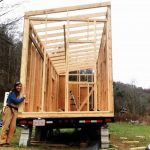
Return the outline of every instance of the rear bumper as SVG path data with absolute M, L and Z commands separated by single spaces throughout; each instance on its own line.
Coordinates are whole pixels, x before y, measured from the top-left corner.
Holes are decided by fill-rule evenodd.
M 114 117 L 85 117 L 87 118 L 84 117 L 80 118 L 18 118 L 17 121 L 17 125 L 20 126 L 33 126 L 33 121 L 36 120 L 45 120 L 45 125 L 43 126 L 49 126 L 55 128 L 71 128 L 89 126 L 101 126 L 108 123 L 114 122 Z

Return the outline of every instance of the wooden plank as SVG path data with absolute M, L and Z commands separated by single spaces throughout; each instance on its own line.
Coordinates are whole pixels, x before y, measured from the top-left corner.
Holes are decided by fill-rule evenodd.
M 104 3 L 99 3 L 84 5 L 73 6 L 67 7 L 55 8 L 42 10 L 34 11 L 30 11 L 25 13 L 25 17 L 40 15 L 48 14 L 57 13 L 71 11 L 81 10 L 88 9 L 96 8 L 101 7 L 106 7 L 111 5 L 110 2 L 102 2 Z
M 69 39 L 69 43 L 95 43 L 97 41 L 93 40 L 81 40 L 75 39 L 71 38 L 73 39 Z
M 44 28 L 36 28 L 36 31 L 39 33 L 44 32 L 45 34 L 46 30 L 47 32 L 50 31 L 58 31 L 58 30 L 62 32 L 63 32 L 63 26 L 61 25 L 57 26 L 59 25 L 52 27 L 47 27 L 47 30 Z M 84 27 L 88 26 L 93 25 L 93 22 L 87 22 L 83 23 L 78 23 L 70 24 L 69 26 L 70 30 L 72 28 Z M 97 24 L 102 24 L 98 22 L 97 22 Z M 32 23 L 33 25 L 33 21 L 31 21 Z
M 25 106 L 24 111 L 29 111 L 29 105 L 30 99 L 29 101 L 30 89 L 30 75 L 32 70 L 31 67 L 32 52 L 31 49 L 32 44 L 31 40 L 29 40 L 28 51 L 28 55 L 27 70 L 27 76 L 26 85 L 26 89 L 29 89 L 26 91 L 26 95 Z
M 96 53 L 96 54 L 96 56 L 99 50 L 97 48 L 96 51 L 92 49 L 89 49 L 85 51 L 75 51 L 70 53 L 71 58 L 73 56 L 77 56 L 81 55 L 79 56 L 83 55 L 95 53 Z M 94 55 L 95 55 L 95 54 L 94 54 Z
M 84 33 L 92 32 L 95 30 L 93 28 L 89 28 L 87 31 L 87 29 L 83 29 L 75 30 L 70 31 L 70 35 Z M 47 34 L 49 38 L 50 37 L 55 37 L 58 36 L 56 37 L 63 36 L 63 32 L 60 31 L 59 33 L 49 33 Z M 103 30 L 103 27 L 97 27 L 97 32 L 98 32 Z M 40 38 L 43 39 L 45 38 L 45 35 L 39 35 Z
M 97 72 L 98 70 L 98 81 L 97 81 L 99 86 L 98 87 L 98 91 L 99 97 L 97 98 L 99 98 L 98 102 L 99 104 L 99 108 L 97 109 L 101 110 L 105 110 L 106 108 L 107 102 L 106 93 L 108 89 L 106 91 L 106 47 L 105 49 L 106 45 L 106 23 L 103 30 L 102 38 L 101 39 L 101 43 L 99 52 L 98 63 Z
M 107 48 L 107 67 L 108 73 L 107 71 L 108 77 L 108 107 L 109 111 L 113 112 L 114 110 L 113 95 L 113 86 L 112 71 L 112 45 L 111 40 L 112 42 L 111 38 L 112 34 L 111 36 L 111 7 L 108 7 L 107 12 L 108 23 L 106 23 L 106 32 L 107 32 L 106 36 L 107 40 L 106 39 L 107 44 L 106 42 Z
M 78 61 L 85 60 L 85 62 L 88 61 L 86 56 L 82 55 L 81 57 L 73 57 L 69 58 L 70 63 L 73 59 L 74 60 Z M 96 62 L 98 60 L 95 60 L 95 56 L 93 56 L 89 58 L 89 60 L 93 60 L 93 62 Z
M 90 99 L 89 89 L 89 85 L 88 83 L 87 90 L 87 94 L 88 92 L 87 98 L 88 96 L 87 101 L 87 111 L 89 111 L 89 109 L 90 101 L 89 103 Z M 87 79 L 88 81 L 88 78 Z
M 28 51 L 29 37 L 29 19 L 25 19 L 24 22 L 24 26 L 23 41 L 23 46 L 22 50 L 21 65 L 20 80 L 23 86 L 22 91 L 23 94 L 25 94 L 27 89 L 26 90 L 26 86 L 27 70 L 28 55 Z M 19 110 L 17 111 L 22 112 L 24 109 L 24 103 L 21 103 L 19 106 Z
M 47 51 L 50 53 L 54 53 L 59 52 L 57 53 L 64 52 L 64 47 L 60 48 L 61 49 L 57 48 L 60 46 L 56 44 L 55 46 L 47 46 Z M 84 45 L 78 45 L 71 47 L 70 47 L 69 51 L 76 50 L 80 50 L 90 48 L 94 48 L 93 45 L 94 44 L 86 44 Z M 96 44 L 96 45 L 99 49 L 100 44 Z M 51 49 L 52 50 L 49 49 L 50 47 Z M 58 49 L 60 50 L 57 50 Z
M 79 109 L 80 112 L 84 106 L 87 102 L 87 98 L 89 98 L 93 92 L 94 90 L 94 89 L 93 87 L 87 96 L 86 96 L 81 105 Z
M 69 55 L 72 55 L 81 54 L 81 55 L 85 53 L 85 54 L 88 53 L 96 51 L 93 49 L 95 48 L 88 49 L 88 46 L 87 49 L 83 49 L 79 50 L 81 49 L 78 50 L 78 49 L 75 51 L 71 51 L 70 50 Z M 63 56 L 65 56 L 65 52 L 64 51 L 60 53 L 50 54 L 50 56 L 51 58 Z M 96 52 L 100 51 L 99 50 L 97 46 L 98 51 L 97 49 Z
M 59 61 L 54 62 L 53 60 L 53 65 L 55 66 L 57 64 L 65 63 L 65 60 L 59 60 L 61 61 Z
M 108 111 L 99 111 L 101 112 L 97 111 L 98 112 L 92 111 L 88 111 L 90 112 L 84 111 L 77 111 L 73 112 L 44 112 L 46 113 L 42 112 L 26 112 L 18 113 L 18 117 L 21 118 L 71 118 L 69 117 L 73 118 L 80 117 L 80 118 L 85 117 L 114 117 L 113 113 L 111 113 Z
M 32 36 L 31 32 L 30 35 L 29 33 L 30 38 L 34 44 L 37 49 L 37 50 L 42 58 L 42 60 L 44 56 L 42 51 L 41 50 L 41 49 L 35 40 Z
M 53 66 L 57 69 L 57 70 L 61 68 L 65 68 L 65 63 L 61 63 Z M 73 62 L 68 64 L 70 65 L 68 66 L 72 67 L 76 66 L 76 65 L 80 66 L 80 62 L 79 65 L 77 64 L 79 63 Z M 87 61 L 88 64 L 86 65 L 94 65 L 96 64 L 92 61 Z M 84 63 L 85 65 L 85 62 Z
M 122 143 L 127 144 L 135 144 L 140 142 L 138 141 L 122 141 Z
M 64 32 L 64 43 L 65 55 L 64 53 L 65 57 L 65 61 L 66 60 L 66 56 L 67 52 L 66 54 L 67 46 L 66 33 L 66 29 L 65 25 L 63 26 Z
M 72 69 L 76 70 L 82 68 L 86 69 L 87 67 L 87 69 L 90 68 L 94 68 L 94 64 L 90 64 L 84 65 L 77 64 L 77 67 L 76 64 L 68 66 Z M 66 69 L 65 68 L 65 66 L 58 66 L 60 67 L 56 67 L 56 68 L 58 71 Z
M 61 48 L 64 48 L 64 43 L 62 44 L 58 43 L 60 44 L 57 43 L 56 45 L 56 43 L 52 45 L 47 45 L 46 48 L 47 51 L 54 52 L 58 52 L 63 51 L 65 50 Z M 56 50 L 51 50 L 51 49 L 55 49 Z
M 51 58 L 52 61 L 56 61 L 61 59 L 65 59 L 65 55 L 63 56 L 55 57 Z
M 69 90 L 68 83 L 68 70 L 69 72 L 68 60 L 69 54 L 68 56 L 69 46 L 69 41 L 68 43 L 69 37 L 69 20 L 68 19 L 69 15 L 67 10 L 67 18 L 66 33 L 66 48 L 65 46 L 66 50 L 65 48 L 66 54 L 66 65 L 65 80 L 65 112 L 68 112 L 69 110 L 69 98 L 68 100 L 69 96 L 68 98 L 69 91 L 67 90 Z
M 40 105 L 39 105 L 41 97 L 40 96 L 41 90 L 40 86 L 41 88 L 40 79 L 40 73 L 41 75 L 40 68 L 40 62 L 41 58 L 39 54 L 37 53 L 36 52 L 37 56 L 37 67 L 35 73 L 36 71 L 36 77 L 35 82 L 36 80 L 35 84 L 36 90 L 35 97 L 36 101 L 35 99 L 36 103 L 35 101 L 36 104 L 35 111 L 40 111 Z
M 46 59 L 46 51 L 44 51 L 44 55 L 43 66 L 43 70 L 42 83 L 42 95 L 41 108 L 42 113 L 44 110 L 44 105 L 45 91 L 45 83 L 46 79 L 45 81 L 46 76 L 45 71 L 46 73 L 46 62 L 47 64 Z
M 64 111 L 65 109 L 65 76 L 63 75 L 61 76 L 59 76 L 59 107 L 60 111 Z
M 41 39 L 38 34 L 34 28 L 33 24 L 30 22 L 30 26 L 31 30 L 36 38 L 38 42 L 38 44 L 43 54 L 43 52 L 44 46 L 41 40 Z
M 47 65 L 46 67 L 47 61 L 47 56 L 45 48 L 44 51 L 44 55 L 43 66 L 43 70 L 42 83 L 42 91 L 41 104 L 41 112 L 45 111 L 44 110 L 44 106 L 45 94 L 46 78 L 46 69 Z M 47 21 L 45 27 L 46 29 L 47 27 Z M 46 44 L 47 40 L 47 38 L 45 41 Z M 47 31 L 46 34 L 47 36 Z
M 76 42 L 75 39 L 78 40 L 78 39 L 87 38 L 87 35 L 77 35 L 79 36 L 76 35 L 74 36 L 70 36 L 69 41 L 70 42 L 72 42 L 74 39 L 74 42 Z M 47 44 L 58 43 L 59 42 L 63 42 L 64 41 L 63 37 L 61 38 L 57 39 L 59 38 L 52 39 L 48 39 L 47 41 Z M 90 38 L 94 38 L 94 34 L 93 33 L 89 33 Z M 97 35 L 97 40 L 101 38 L 101 34 L 100 33 L 98 37 Z M 93 40 L 89 40 L 89 42 L 86 43 L 92 43 L 95 41 Z M 45 44 L 46 48 L 47 48 L 47 47 Z M 82 41 L 81 40 L 81 42 L 82 42 Z M 88 41 L 88 40 L 87 40 L 87 41 Z
M 35 103 L 34 99 L 35 101 L 35 94 L 34 96 L 35 92 L 34 94 L 35 90 L 35 81 L 36 83 L 35 78 L 36 74 L 35 70 L 36 66 L 36 59 L 37 61 L 36 54 L 36 48 L 33 44 L 31 48 L 32 54 L 32 58 L 31 62 L 32 60 L 31 67 L 32 68 L 30 81 L 32 81 L 32 83 L 30 89 L 30 101 L 29 105 L 30 103 L 29 107 L 29 111 L 33 112 L 33 110 L 35 106 L 34 103 Z
M 69 61 L 69 65 L 76 64 L 77 65 L 81 65 L 79 64 L 84 65 L 82 64 L 86 65 L 88 62 L 92 64 L 95 64 L 95 59 L 93 58 L 89 58 L 89 60 L 87 60 L 86 58 L 81 60 L 80 59 L 76 60 L 75 58 L 75 60 L 71 60 Z
M 77 19 L 87 19 L 91 18 L 96 17 L 106 16 L 106 12 L 103 12 L 99 13 L 95 13 L 85 14 L 73 16 L 69 16 L 68 18 L 66 17 L 61 17 L 61 19 L 65 20 L 69 19 L 70 21 L 74 19 L 76 20 Z M 46 18 L 36 17 L 29 17 L 30 20 L 44 21 L 45 21 L 45 19 Z M 51 21 L 51 18 L 47 18 L 46 20 L 48 21 Z
M 73 71 L 87 69 L 94 69 L 94 64 L 93 66 L 91 65 L 92 66 L 88 65 L 90 66 L 78 67 L 73 67 L 71 68 L 70 66 L 69 71 Z M 65 69 L 58 69 L 58 74 L 63 73 L 65 73 Z
M 145 150 L 147 148 L 144 146 L 140 146 L 142 147 L 133 147 L 129 149 L 131 150 Z
M 93 65 L 89 66 L 91 65 L 87 66 L 83 66 L 75 67 L 71 67 L 70 66 L 69 71 L 73 71 L 87 69 L 94 69 L 94 65 L 92 66 Z M 58 73 L 59 73 L 63 72 L 64 74 L 65 70 L 66 69 L 58 69 Z
M 95 69 L 94 76 L 94 84 L 95 82 L 94 87 L 94 110 L 97 111 L 97 76 L 96 63 L 95 64 L 94 71 Z M 95 41 L 97 36 L 96 27 L 96 21 L 94 21 L 95 30 L 94 35 L 94 36 Z M 94 52 L 95 56 L 96 61 L 97 59 L 97 54 L 96 47 L 96 43 L 94 43 L 95 54 Z
M 58 54 L 50 54 L 50 58 L 61 57 L 61 56 L 65 56 L 65 52 Z
M 86 19 L 82 18 L 84 19 L 81 18 L 77 19 L 79 18 L 75 18 L 73 19 L 68 19 L 71 21 L 84 22 L 95 22 L 93 21 L 100 22 L 107 22 L 107 19 Z M 66 21 L 66 19 L 60 18 L 47 18 L 47 22 L 49 23 L 53 21 L 53 22 L 62 21 Z M 34 17 L 30 17 L 29 19 L 33 21 L 42 21 L 43 23 L 46 22 L 45 19 L 46 18 Z

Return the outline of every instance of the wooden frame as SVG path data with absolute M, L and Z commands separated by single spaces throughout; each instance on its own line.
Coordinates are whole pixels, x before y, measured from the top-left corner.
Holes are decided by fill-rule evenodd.
M 101 117 L 105 116 L 109 117 L 114 115 L 112 77 L 112 56 L 111 33 L 111 6 L 109 2 L 100 3 L 67 7 L 58 8 L 36 11 L 32 11 L 25 13 L 24 36 L 22 56 L 21 77 L 21 81 L 24 87 L 23 90 L 27 95 L 27 99 L 24 105 L 20 106 L 19 112 L 19 117 L 29 117 L 33 116 L 44 117 L 84 117 L 82 116 L 91 117 Z M 71 103 L 69 94 L 72 89 L 75 98 L 76 104 L 75 103 L 76 108 L 71 107 Z M 88 72 L 86 73 L 82 73 L 83 70 Z M 70 81 L 71 77 L 74 81 Z M 88 73 L 89 70 L 93 72 Z M 71 75 L 70 72 L 74 72 Z

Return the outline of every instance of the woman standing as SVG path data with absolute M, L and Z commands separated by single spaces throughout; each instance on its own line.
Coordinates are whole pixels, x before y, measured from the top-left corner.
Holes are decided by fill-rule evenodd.
M 0 145 L 10 145 L 12 139 L 16 128 L 16 122 L 18 111 L 18 104 L 19 104 L 24 101 L 25 97 L 23 96 L 22 98 L 20 95 L 21 89 L 22 91 L 22 86 L 21 82 L 16 82 L 14 86 L 14 89 L 10 92 L 7 100 L 7 104 L 4 110 L 2 116 L 3 114 L 3 123 L 0 139 Z

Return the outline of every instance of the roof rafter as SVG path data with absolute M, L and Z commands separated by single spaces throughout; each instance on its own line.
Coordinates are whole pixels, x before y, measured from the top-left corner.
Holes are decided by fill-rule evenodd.
M 26 18 L 27 17 L 31 16 L 40 15 L 49 14 L 62 12 L 73 11 L 86 9 L 90 9 L 94 8 L 103 7 L 111 6 L 110 2 L 105 2 L 101 3 L 97 3 L 93 4 L 81 5 L 75 6 L 65 7 L 57 8 L 49 9 L 34 11 L 30 11 L 25 13 Z

